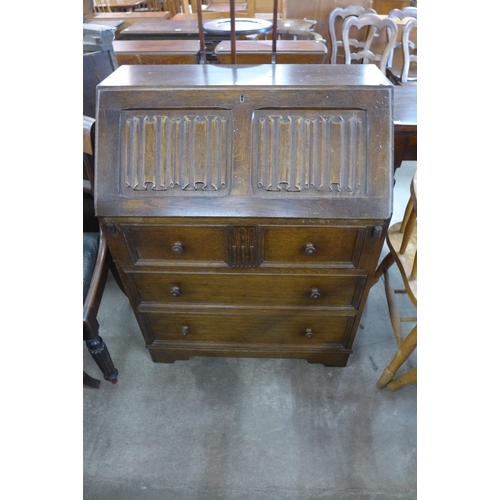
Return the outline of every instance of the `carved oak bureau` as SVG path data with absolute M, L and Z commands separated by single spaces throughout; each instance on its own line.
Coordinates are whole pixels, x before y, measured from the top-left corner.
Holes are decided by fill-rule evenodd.
M 169 66 L 122 66 L 98 86 L 98 111 L 96 141 L 96 212 L 153 361 L 168 362 L 198 356 L 300 358 L 330 366 L 346 366 L 392 213 L 393 156 L 392 85 L 374 65 L 261 65 L 255 66 L 173 65 Z

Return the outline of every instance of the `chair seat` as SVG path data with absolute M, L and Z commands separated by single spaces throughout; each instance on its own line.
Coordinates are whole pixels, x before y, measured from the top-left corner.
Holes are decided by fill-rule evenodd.
M 96 261 L 99 244 L 99 240 L 100 236 L 99 233 L 83 233 L 83 299 L 84 303 L 89 288 Z

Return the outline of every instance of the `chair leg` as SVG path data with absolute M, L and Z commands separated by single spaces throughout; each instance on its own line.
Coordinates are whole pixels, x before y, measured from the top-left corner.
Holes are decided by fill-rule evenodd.
M 90 376 L 84 371 L 83 372 L 83 385 L 87 387 L 95 388 L 99 388 L 100 386 L 100 381 Z
M 387 270 L 384 274 L 384 283 L 386 296 L 389 312 L 391 323 L 394 333 L 396 339 L 396 343 L 398 347 L 402 344 L 402 333 L 401 320 L 397 303 L 394 290 L 392 287 L 390 277 Z
M 389 364 L 385 369 L 377 382 L 376 386 L 381 389 L 387 386 L 389 382 L 391 382 L 396 372 L 407 359 L 417 346 L 417 324 L 415 326 L 401 344 L 398 349 L 395 355 Z M 416 376 L 416 370 L 415 372 L 415 378 Z
M 394 262 L 394 258 L 392 255 L 392 253 L 388 253 L 382 261 L 376 270 L 374 276 L 374 280 L 372 286 L 377 283 L 382 275 L 391 267 Z
M 409 370 L 403 374 L 398 378 L 393 380 L 387 384 L 386 388 L 393 392 L 397 390 L 401 387 L 409 384 L 413 384 L 417 382 L 417 366 Z
M 84 329 L 90 334 L 84 336 L 88 350 L 94 359 L 99 368 L 102 372 L 105 380 L 107 380 L 114 384 L 117 383 L 117 379 L 118 371 L 114 365 L 106 345 L 102 339 L 98 334 L 98 328 L 91 329 L 89 324 L 84 324 Z

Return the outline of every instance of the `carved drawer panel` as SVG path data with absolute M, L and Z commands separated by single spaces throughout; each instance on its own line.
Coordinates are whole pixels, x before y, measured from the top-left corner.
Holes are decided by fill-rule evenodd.
M 161 340 L 185 342 L 213 342 L 275 344 L 288 344 L 310 346 L 326 343 L 341 343 L 348 333 L 353 318 L 348 316 L 333 316 L 299 315 L 295 314 L 283 315 L 213 314 L 187 312 L 175 314 L 147 313 L 146 317 L 156 341 Z
M 358 306 L 366 279 L 364 275 L 285 275 L 202 273 L 190 274 L 137 273 L 128 274 L 134 282 L 142 303 L 156 303 L 178 305 L 198 304 L 203 305 L 220 305 L 236 307 L 262 307 L 271 306 L 292 308 L 295 312 L 297 307 L 305 309 L 313 307 L 336 307 L 354 311 Z

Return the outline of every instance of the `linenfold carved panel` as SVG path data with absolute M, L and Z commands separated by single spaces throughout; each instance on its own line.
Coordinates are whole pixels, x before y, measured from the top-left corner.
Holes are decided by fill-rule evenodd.
M 125 194 L 130 190 L 137 194 L 157 195 L 198 194 L 217 196 L 224 196 L 228 194 L 231 159 L 231 112 L 226 110 L 168 110 L 154 111 L 128 110 L 121 113 L 121 176 L 120 191 Z
M 227 262 L 230 267 L 237 267 L 244 268 L 257 267 L 262 263 L 263 257 L 263 241 L 260 228 L 255 226 L 229 226 L 227 230 Z
M 298 192 L 303 196 L 365 197 L 367 189 L 367 125 L 366 112 L 361 110 L 267 110 L 255 111 L 252 125 L 253 151 L 253 185 L 255 194 L 262 196 L 276 196 Z

